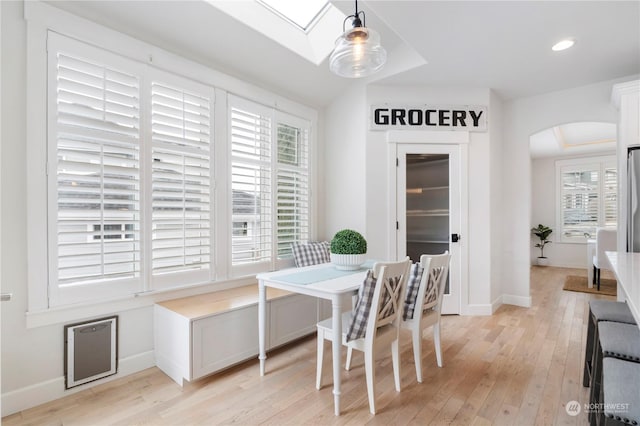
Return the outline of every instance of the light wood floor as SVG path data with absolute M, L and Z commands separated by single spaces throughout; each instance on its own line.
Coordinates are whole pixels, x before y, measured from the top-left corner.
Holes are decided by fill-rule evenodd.
M 479 425 L 577 425 L 588 424 L 584 411 L 574 418 L 565 413 L 565 403 L 574 400 L 582 405 L 588 401 L 588 393 L 581 383 L 588 302 L 594 295 L 562 291 L 565 274 L 585 275 L 587 271 L 548 267 L 532 267 L 531 292 L 534 305 L 529 309 L 505 305 L 490 317 L 468 317 L 448 316 L 443 318 L 444 369 L 436 366 L 431 333 L 426 333 L 424 345 L 423 384 L 417 384 L 409 335 L 405 335 L 402 344 L 402 391 L 398 394 L 394 389 L 390 356 L 381 353 L 377 366 L 377 416 L 369 415 L 362 354 L 355 355 L 352 371 L 343 373 L 342 400 L 343 416 L 334 417 L 331 378 L 331 354 L 328 345 L 325 352 L 325 385 L 319 392 L 315 388 L 315 337 L 310 337 L 269 354 L 266 377 L 259 377 L 257 360 L 252 360 L 219 374 L 179 387 L 155 367 L 4 418 L 2 425 L 108 425 L 274 424 L 420 425 L 433 424 Z

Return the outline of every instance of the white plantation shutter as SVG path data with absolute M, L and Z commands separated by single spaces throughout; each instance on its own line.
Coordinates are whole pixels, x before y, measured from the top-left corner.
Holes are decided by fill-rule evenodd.
M 49 178 L 54 178 L 49 205 L 56 211 L 50 218 L 50 234 L 55 244 L 50 251 L 50 277 L 52 304 L 60 304 L 84 299 L 101 284 L 106 284 L 112 293 L 131 289 L 130 285 L 137 282 L 141 271 L 140 254 L 141 229 L 140 214 L 140 82 L 135 73 L 135 65 L 122 61 L 103 60 L 85 45 L 77 44 L 77 53 L 68 53 L 61 47 L 59 38 L 53 37 L 50 41 L 49 66 L 50 122 L 50 163 Z M 78 290 L 76 297 L 65 299 L 65 289 L 85 287 L 85 294 Z
M 584 241 L 588 238 L 593 238 L 597 228 L 606 226 L 615 227 L 617 220 L 617 172 L 614 162 L 588 160 L 558 160 L 558 172 L 560 187 L 559 212 L 560 218 L 559 222 L 561 241 L 568 242 Z
M 213 88 L 150 67 L 55 33 L 48 34 L 48 163 L 48 207 L 53 214 L 48 215 L 49 306 L 104 300 L 142 292 L 212 281 L 212 219 Z
M 617 167 L 614 165 L 609 165 L 604 167 L 604 225 L 607 227 L 615 227 L 617 224 L 617 194 L 618 182 Z
M 277 255 L 279 259 L 292 257 L 291 242 L 309 241 L 309 182 L 308 159 L 308 124 L 286 124 L 279 120 L 277 127 L 277 207 Z
M 207 280 L 211 259 L 211 154 L 212 150 L 211 131 L 211 111 L 212 95 L 209 88 L 203 87 L 197 92 L 191 87 L 188 91 L 174 85 L 153 81 L 151 87 L 152 175 L 152 268 L 154 275 L 177 272 L 201 272 L 192 275 L 194 281 Z
M 270 262 L 272 257 L 273 232 L 272 211 L 272 123 L 271 112 L 262 106 L 230 96 L 229 101 L 230 138 L 231 158 L 232 226 L 234 230 L 231 243 L 232 265 L 255 264 Z
M 234 96 L 229 96 L 229 128 L 231 157 L 232 221 L 231 253 L 232 274 L 237 276 L 271 269 L 287 265 L 292 257 L 291 242 L 309 241 L 310 228 L 309 207 L 310 202 L 309 147 L 310 123 L 304 120 Z

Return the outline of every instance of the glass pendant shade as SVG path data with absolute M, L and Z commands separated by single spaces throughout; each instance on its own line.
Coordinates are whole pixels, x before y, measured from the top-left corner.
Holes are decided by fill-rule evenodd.
M 341 77 L 354 78 L 364 77 L 372 74 L 381 68 L 385 64 L 387 57 L 386 50 L 381 46 L 379 34 L 375 31 L 365 27 L 355 26 L 344 33 L 341 37 L 337 39 L 335 48 L 330 57 L 330 70 Z

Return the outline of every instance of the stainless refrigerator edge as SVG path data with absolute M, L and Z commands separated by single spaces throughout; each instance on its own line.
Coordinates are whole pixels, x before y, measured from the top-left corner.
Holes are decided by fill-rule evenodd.
M 628 186 L 627 235 L 627 252 L 640 252 L 640 145 L 629 146 L 627 153 L 627 178 Z

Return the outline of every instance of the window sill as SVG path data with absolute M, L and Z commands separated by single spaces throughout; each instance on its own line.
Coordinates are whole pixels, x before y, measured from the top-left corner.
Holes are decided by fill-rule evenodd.
M 216 282 L 184 288 L 171 289 L 141 293 L 124 298 L 91 304 L 73 305 L 58 307 L 40 311 L 26 312 L 26 325 L 27 329 L 65 323 L 117 313 L 130 310 L 151 307 L 155 303 L 171 299 L 192 296 L 212 292 L 224 290 L 256 283 L 255 275 L 241 278 Z

